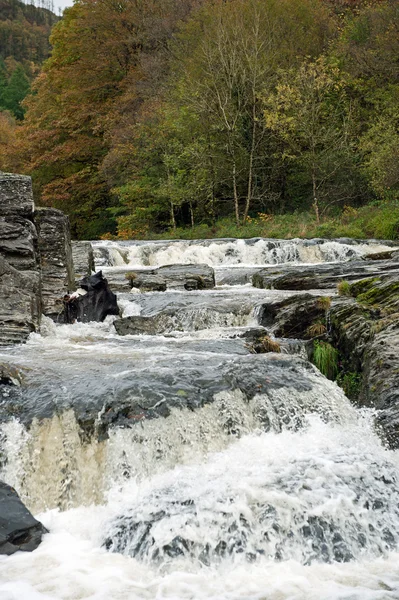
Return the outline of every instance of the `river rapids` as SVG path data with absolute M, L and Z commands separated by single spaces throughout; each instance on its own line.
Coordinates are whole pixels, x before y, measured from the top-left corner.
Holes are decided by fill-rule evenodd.
M 36 551 L 0 558 L 0 600 L 399 600 L 399 451 L 386 450 L 374 429 L 372 411 L 354 407 L 337 386 L 309 363 L 302 343 L 288 340 L 281 354 L 251 354 L 244 334 L 257 326 L 258 307 L 264 300 L 288 298 L 293 292 L 256 289 L 242 282 L 242 274 L 264 265 L 349 261 L 382 246 L 346 241 L 215 240 L 203 242 L 94 242 L 97 266 L 107 273 L 123 268 L 144 268 L 177 263 L 207 263 L 215 268 L 217 286 L 213 290 L 122 293 L 117 297 L 124 317 L 166 312 L 173 317 L 173 328 L 161 334 L 117 336 L 111 317 L 103 323 L 57 325 L 44 318 L 41 333 L 31 335 L 26 345 L 0 349 L 0 361 L 19 367 L 24 383 L 0 402 L 0 478 L 15 487 L 28 507 L 49 531 Z M 4 418 L 5 402 L 21 406 L 21 415 Z

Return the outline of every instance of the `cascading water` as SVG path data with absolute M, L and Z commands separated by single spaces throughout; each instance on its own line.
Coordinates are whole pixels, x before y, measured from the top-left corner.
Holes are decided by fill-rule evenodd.
M 256 325 L 256 308 L 261 301 L 286 298 L 291 294 L 240 286 L 199 292 L 178 291 L 120 296 L 124 315 L 163 315 L 170 324 L 152 335 L 117 335 L 110 320 L 102 324 L 55 325 L 45 319 L 41 335 L 33 334 L 26 345 L 1 351 L 0 360 L 18 367 L 23 385 L 9 388 L 0 405 L 0 477 L 13 486 L 50 532 L 36 551 L 0 558 L 0 600 L 397 600 L 399 596 L 399 453 L 384 448 L 374 429 L 372 412 L 355 409 L 336 385 L 326 379 L 299 354 L 252 354 L 244 334 Z M 133 264 L 191 261 L 221 263 L 230 261 L 264 264 L 266 241 L 225 241 L 121 244 L 123 254 L 113 245 L 115 269 L 119 260 Z M 298 241 L 285 253 L 298 261 Z M 308 251 L 315 257 L 313 246 L 302 245 L 302 259 Z M 332 259 L 320 241 L 317 252 Z M 361 254 L 371 249 L 347 244 Z M 227 254 L 232 245 L 238 254 Z
M 386 243 L 344 240 L 288 240 L 256 239 L 246 240 L 239 239 L 178 241 L 168 242 L 157 241 L 149 242 L 120 242 L 106 241 L 93 243 L 97 266 L 119 266 L 146 267 L 168 265 L 182 263 L 200 264 L 204 263 L 214 267 L 244 265 L 269 265 L 287 263 L 313 263 L 343 261 L 359 258 L 368 253 L 388 250 Z

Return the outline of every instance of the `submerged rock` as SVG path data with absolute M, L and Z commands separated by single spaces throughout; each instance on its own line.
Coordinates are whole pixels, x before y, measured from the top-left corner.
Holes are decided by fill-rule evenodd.
M 18 551 L 32 551 L 36 549 L 41 542 L 43 533 L 47 533 L 46 528 L 39 522 L 32 515 L 22 502 L 17 493 L 13 488 L 5 483 L 0 481 L 0 554 L 5 555 L 10 555 Z

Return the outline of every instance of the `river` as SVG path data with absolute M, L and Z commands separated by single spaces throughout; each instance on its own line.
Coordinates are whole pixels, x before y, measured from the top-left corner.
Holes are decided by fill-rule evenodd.
M 373 412 L 354 408 L 337 385 L 327 380 L 308 362 L 302 343 L 287 340 L 281 354 L 252 354 L 245 333 L 258 326 L 257 315 L 262 302 L 288 297 L 295 292 L 254 289 L 247 281 L 254 269 L 265 265 L 343 261 L 358 257 L 381 245 L 340 242 L 290 242 L 213 240 L 201 242 L 95 242 L 97 266 L 107 273 L 179 263 L 207 263 L 215 268 L 217 286 L 214 290 L 135 293 L 121 292 L 117 298 L 124 315 L 152 315 L 167 311 L 173 318 L 174 328 L 151 335 L 117 336 L 110 316 L 104 323 L 57 325 L 44 318 L 41 334 L 32 334 L 25 345 L 0 350 L 0 361 L 16 365 L 23 376 L 23 386 L 10 390 L 0 403 L 0 478 L 16 488 L 27 505 L 49 531 L 36 551 L 0 558 L 0 600 L 386 600 L 399 598 L 399 452 L 385 449 L 373 427 Z M 17 407 L 10 418 L 9 406 Z

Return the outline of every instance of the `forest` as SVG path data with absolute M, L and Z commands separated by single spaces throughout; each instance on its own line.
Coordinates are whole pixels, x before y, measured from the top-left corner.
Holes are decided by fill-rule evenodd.
M 5 50 L 5 25 L 14 31 L 27 26 L 28 13 L 0 20 L 0 169 L 32 174 L 37 203 L 63 209 L 70 216 L 73 236 L 82 239 L 106 238 L 203 237 L 225 236 L 242 237 L 337 236 L 399 238 L 399 0 L 357 2 L 316 0 L 78 0 L 59 18 L 34 24 L 24 49 L 16 32 L 12 48 Z M 38 32 L 51 27 L 51 54 Z

